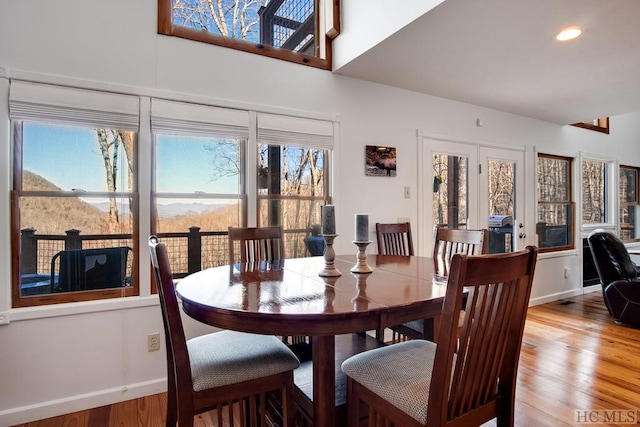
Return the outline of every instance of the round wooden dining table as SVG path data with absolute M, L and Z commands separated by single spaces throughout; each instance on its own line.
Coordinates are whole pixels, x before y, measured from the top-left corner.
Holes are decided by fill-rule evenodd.
M 322 277 L 318 275 L 325 265 L 323 257 L 287 259 L 281 263 L 248 268 L 237 265 L 210 268 L 187 276 L 179 281 L 176 288 L 185 313 L 196 320 L 220 328 L 252 333 L 286 336 L 311 336 L 311 347 L 313 370 L 313 426 L 332 427 L 343 423 L 336 419 L 335 366 L 335 335 L 372 331 L 383 331 L 385 327 L 419 319 L 430 319 L 440 314 L 447 281 L 436 274 L 432 257 L 368 255 L 367 262 L 374 272 L 368 273 L 350 273 L 357 261 L 355 254 L 335 256 L 334 265 L 342 274 L 336 277 Z

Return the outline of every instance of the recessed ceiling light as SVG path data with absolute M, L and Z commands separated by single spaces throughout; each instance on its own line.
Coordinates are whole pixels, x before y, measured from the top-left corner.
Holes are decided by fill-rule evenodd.
M 565 41 L 572 40 L 578 37 L 582 34 L 582 29 L 578 27 L 569 27 L 560 31 L 556 36 L 556 40 L 561 41 Z

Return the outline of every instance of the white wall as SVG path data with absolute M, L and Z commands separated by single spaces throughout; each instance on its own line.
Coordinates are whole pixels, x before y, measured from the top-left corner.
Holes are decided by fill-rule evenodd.
M 386 0 L 351 0 L 341 2 L 341 14 L 343 18 L 343 24 L 346 20 L 349 25 L 342 25 L 340 37 L 336 39 L 333 45 L 334 49 L 333 56 L 333 69 L 338 70 L 347 63 L 368 50 L 438 5 L 445 0 L 403 0 L 400 7 L 394 7 Z
M 54 2 L 24 0 L 0 2 L 0 67 L 5 67 L 4 76 L 93 86 L 149 95 L 159 95 L 285 112 L 294 111 L 340 118 L 339 137 L 334 156 L 335 199 L 339 237 L 335 243 L 337 252 L 352 251 L 351 238 L 354 212 L 371 212 L 371 223 L 406 217 L 417 223 L 417 132 L 463 141 L 485 141 L 526 146 L 529 170 L 534 163 L 534 149 L 551 154 L 574 155 L 580 151 L 621 158 L 626 164 L 639 165 L 640 113 L 611 118 L 611 136 L 548 123 L 339 76 L 326 71 L 156 34 L 156 0 L 61 0 Z M 164 352 L 146 352 L 146 334 L 162 329 L 156 297 L 141 297 L 128 300 L 64 305 L 60 307 L 10 310 L 9 294 L 9 145 L 5 98 L 0 103 L 0 182 L 3 191 L 0 200 L 0 315 L 8 315 L 10 325 L 0 325 L 0 425 L 9 425 L 130 398 L 164 389 Z M 575 251 L 564 256 L 540 258 L 533 293 L 535 303 L 579 292 L 580 255 Z M 399 167 L 396 178 L 373 178 L 364 176 L 364 145 L 396 145 Z M 527 189 L 528 236 L 534 236 L 534 182 L 529 178 Z M 191 336 L 208 329 L 189 321 L 187 325 Z M 403 195 L 404 186 L 411 186 L 413 196 L 406 200 Z M 562 279 L 565 266 L 572 272 L 567 280 Z M 484 127 L 476 127 L 476 118 L 482 118 Z

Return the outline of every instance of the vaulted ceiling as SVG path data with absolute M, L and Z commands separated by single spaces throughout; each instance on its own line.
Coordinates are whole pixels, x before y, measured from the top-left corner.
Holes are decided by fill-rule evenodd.
M 561 124 L 566 124 L 636 111 L 640 111 L 640 0 L 446 0 L 440 4 L 338 69 L 337 73 L 423 93 Z M 554 35 L 562 28 L 575 25 L 582 27 L 583 35 L 577 39 L 562 43 L 555 40 Z

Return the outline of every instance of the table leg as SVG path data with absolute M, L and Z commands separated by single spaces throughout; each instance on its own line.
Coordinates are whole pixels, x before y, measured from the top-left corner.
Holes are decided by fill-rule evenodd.
M 315 336 L 312 338 L 313 380 L 313 409 L 314 427 L 334 427 L 336 423 L 335 402 L 335 336 Z
M 423 320 L 423 339 L 430 341 L 435 342 L 437 326 L 437 320 L 433 317 L 429 318 Z

